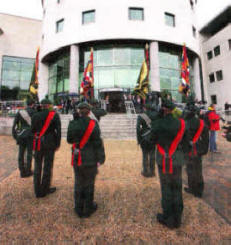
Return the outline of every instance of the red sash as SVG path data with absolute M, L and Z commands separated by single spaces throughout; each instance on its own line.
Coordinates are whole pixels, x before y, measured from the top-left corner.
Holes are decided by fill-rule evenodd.
M 36 132 L 34 136 L 33 145 L 33 150 L 35 150 L 40 151 L 41 143 L 41 138 L 45 133 L 47 130 L 49 126 L 51 121 L 53 118 L 55 114 L 55 111 L 51 111 L 49 112 L 44 125 L 43 126 L 43 127 L 40 132 L 41 133 Z M 38 140 L 37 143 L 37 150 L 36 147 L 36 140 Z
M 172 142 L 169 149 L 168 153 L 167 155 L 163 147 L 158 144 L 157 143 L 157 148 L 159 152 L 162 156 L 162 170 L 164 174 L 166 173 L 165 160 L 166 157 L 169 158 L 169 162 L 170 164 L 169 169 L 169 173 L 171 174 L 173 173 L 173 169 L 172 156 L 175 152 L 183 136 L 185 129 L 185 123 L 183 119 L 179 119 L 181 124 L 180 128 L 176 136 Z
M 204 121 L 202 120 L 200 120 L 200 124 L 198 129 L 196 133 L 193 138 L 192 142 L 193 146 L 192 144 L 193 149 L 192 152 L 189 153 L 190 158 L 193 152 L 195 156 L 197 155 L 196 144 L 196 143 L 198 140 L 203 130 L 204 126 Z
M 77 165 L 80 166 L 82 165 L 81 152 L 81 151 L 85 145 L 88 141 L 88 140 L 92 133 L 95 126 L 95 120 L 90 120 L 90 121 L 86 130 L 80 142 L 78 150 L 79 150 Z M 72 147 L 72 161 L 71 163 L 73 167 L 74 164 L 74 152 L 76 148 L 76 143 L 74 143 Z

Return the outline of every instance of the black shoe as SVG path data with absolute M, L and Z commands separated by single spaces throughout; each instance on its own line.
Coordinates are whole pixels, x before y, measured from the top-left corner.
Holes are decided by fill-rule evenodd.
M 97 203 L 93 202 L 92 207 L 86 211 L 82 217 L 87 218 L 91 216 L 95 211 L 96 213 L 96 211 L 98 207 Z
M 200 193 L 194 193 L 194 196 L 198 198 L 202 198 L 202 194 Z
M 142 175 L 145 177 L 150 177 L 150 174 L 147 172 L 142 171 L 141 174 Z
M 30 171 L 25 173 L 25 177 L 29 177 L 33 175 L 33 173 L 30 169 Z
M 151 174 L 150 172 L 148 177 L 155 177 L 155 173 L 152 172 Z
M 78 208 L 74 208 L 74 212 L 78 215 L 79 218 L 84 218 L 84 214 L 82 210 L 83 209 Z
M 56 187 L 52 187 L 48 189 L 47 194 L 51 194 L 55 192 L 56 191 Z
M 181 216 L 178 216 L 174 218 L 175 223 L 174 224 L 174 228 L 179 228 L 181 225 Z
M 166 226 L 171 229 L 172 229 L 176 228 L 175 219 L 174 221 L 173 217 L 171 217 L 165 218 L 163 214 L 159 213 L 158 213 L 156 217 L 157 217 L 157 221 L 162 224 Z
M 185 192 L 190 193 L 188 194 L 193 194 L 192 190 L 190 188 L 186 187 L 184 187 Z
M 21 179 L 22 178 L 26 178 L 27 176 L 25 171 L 21 171 L 20 174 Z
M 36 198 L 42 198 L 46 196 L 46 193 L 39 193 L 35 194 L 36 196 Z

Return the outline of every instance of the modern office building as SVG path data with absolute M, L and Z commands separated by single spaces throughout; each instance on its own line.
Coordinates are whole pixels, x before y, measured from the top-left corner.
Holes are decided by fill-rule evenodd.
M 15 99 L 13 95 L 20 91 L 20 95 L 16 97 L 24 96 L 28 90 L 31 79 L 32 71 L 37 48 L 40 44 L 41 36 L 41 32 L 42 22 L 38 20 L 5 14 L 0 13 L 0 97 L 2 100 L 11 99 Z M 12 95 L 12 98 L 8 97 Z M 11 91 L 11 93 L 7 92 Z
M 226 101 L 231 105 L 231 74 L 230 70 L 231 66 L 231 5 L 228 6 L 212 20 L 200 30 L 200 32 L 202 39 L 201 43 L 202 53 L 203 74 L 205 90 L 208 92 L 208 102 L 217 104 L 219 108 L 223 108 Z
M 94 51 L 94 89 L 96 97 L 104 98 L 106 94 L 112 96 L 116 93 L 121 93 L 132 91 L 136 84 L 144 57 L 145 44 L 149 43 L 150 71 L 150 85 L 152 91 L 169 90 L 176 101 L 181 101 L 181 96 L 178 92 L 178 87 L 181 81 L 180 74 L 182 47 L 185 42 L 190 64 L 190 77 L 192 88 L 200 101 L 202 97 L 200 70 L 200 48 L 196 20 L 196 1 L 188 0 L 165 0 L 161 1 L 145 0 L 107 0 L 43 0 L 43 16 L 42 39 L 40 56 L 41 60 L 39 74 L 39 94 L 42 99 L 47 93 L 52 100 L 57 96 L 72 93 L 79 93 L 80 84 L 83 76 L 84 67 L 88 61 L 91 47 Z

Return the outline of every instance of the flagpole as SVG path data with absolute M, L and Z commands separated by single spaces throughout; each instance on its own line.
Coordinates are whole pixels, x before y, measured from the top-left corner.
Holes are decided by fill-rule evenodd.
M 92 77 L 91 92 L 91 98 L 94 98 L 94 70 L 93 55 L 93 47 L 91 47 L 91 55 L 92 69 Z

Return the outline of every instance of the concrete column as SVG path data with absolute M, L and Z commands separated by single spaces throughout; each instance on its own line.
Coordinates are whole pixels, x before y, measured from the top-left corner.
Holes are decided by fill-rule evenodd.
M 195 58 L 193 62 L 194 78 L 194 87 L 196 98 L 200 101 L 202 99 L 201 92 L 201 87 L 200 74 L 199 59 L 200 58 Z
M 150 83 L 151 91 L 160 91 L 160 82 L 159 65 L 159 49 L 158 42 L 155 41 L 150 43 Z
M 78 93 L 79 85 L 79 46 L 75 45 L 71 45 L 70 52 L 70 63 L 69 86 L 69 92 L 72 93 Z
M 39 84 L 38 93 L 39 99 L 40 101 L 45 98 L 46 95 L 48 95 L 48 78 L 49 76 L 48 65 L 40 62 L 39 67 L 39 71 L 38 78 Z

